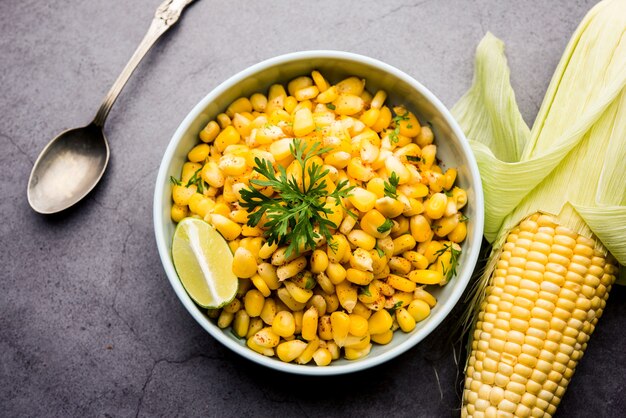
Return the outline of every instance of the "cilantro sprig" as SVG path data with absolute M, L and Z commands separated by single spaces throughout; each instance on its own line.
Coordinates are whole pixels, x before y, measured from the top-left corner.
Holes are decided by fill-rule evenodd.
M 457 249 L 451 244 L 446 243 L 442 246 L 444 247 L 434 253 L 439 257 L 447 251 L 450 250 L 450 267 L 446 268 L 442 260 L 441 263 L 443 270 L 442 272 L 446 281 L 448 281 L 457 274 L 458 260 L 462 252 L 462 251 Z
M 314 142 L 309 147 L 305 141 L 296 138 L 290 146 L 291 153 L 302 168 L 301 179 L 308 179 L 300 186 L 295 176 L 289 176 L 283 166 L 277 165 L 278 174 L 269 160 L 255 158 L 255 171 L 268 180 L 254 179 L 250 180 L 250 184 L 262 187 L 272 187 L 275 192 L 273 197 L 266 196 L 254 187 L 241 189 L 241 204 L 250 214 L 246 225 L 253 227 L 259 225 L 265 214 L 267 221 L 263 226 L 267 228 L 266 235 L 269 244 L 288 242 L 286 256 L 299 252 L 300 248 L 316 248 L 316 239 L 323 237 L 330 242 L 332 235 L 330 231 L 338 226 L 327 218 L 333 211 L 325 206 L 326 196 L 334 198 L 338 205 L 354 187 L 346 180 L 340 181 L 334 191 L 328 195 L 326 188 L 327 184 L 324 178 L 329 171 L 316 163 L 307 164 L 311 158 L 332 150 L 328 148 L 322 148 L 318 142 Z
M 399 183 L 399 178 L 395 172 L 392 172 L 390 178 L 389 176 L 389 181 L 385 181 L 384 184 L 384 195 L 393 198 L 397 198 L 397 190 L 396 190 Z

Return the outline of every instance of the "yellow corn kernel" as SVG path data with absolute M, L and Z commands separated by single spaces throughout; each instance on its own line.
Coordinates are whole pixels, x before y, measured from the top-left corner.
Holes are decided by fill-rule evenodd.
M 388 311 L 383 309 L 376 312 L 372 314 L 368 321 L 368 328 L 370 335 L 380 334 L 390 330 L 394 321 Z
M 369 325 L 367 319 L 362 316 L 355 314 L 350 314 L 350 320 L 349 333 L 354 336 L 359 337 L 363 337 L 369 333 Z
M 364 357 L 368 355 L 371 350 L 372 346 L 372 344 L 368 344 L 365 348 L 361 349 L 357 349 L 348 347 L 345 348 L 344 358 L 348 360 L 357 360 Z
M 425 125 L 426 126 L 422 126 L 420 132 L 416 138 L 416 143 L 422 148 L 429 145 L 433 142 L 434 138 L 434 134 L 429 126 Z
M 385 345 L 389 343 L 390 343 L 393 338 L 393 331 L 389 330 L 386 331 L 378 334 L 372 334 L 370 335 L 371 341 L 381 345 Z
M 439 241 L 431 241 L 426 243 L 424 247 L 424 255 L 427 259 L 429 263 L 434 263 L 437 259 L 444 251 L 444 244 Z
M 348 162 L 347 169 L 348 175 L 355 179 L 363 182 L 367 182 L 374 178 L 376 174 L 372 168 L 364 165 L 362 159 L 358 157 L 354 157 Z M 375 202 L 376 196 L 372 194 L 374 200 Z M 367 190 L 361 188 L 362 190 L 367 191 Z M 372 205 L 373 208 L 373 202 Z
M 367 319 L 371 316 L 372 312 L 365 304 L 360 301 L 358 301 L 353 310 L 352 315 L 357 315 Z
M 245 224 L 247 221 L 248 216 L 248 212 L 244 209 L 237 209 L 230 212 L 229 217 L 232 220 L 240 224 Z
M 307 343 L 305 350 L 294 360 L 298 364 L 307 364 L 312 360 L 315 353 L 318 349 L 320 345 L 320 341 L 317 337 Z
M 404 204 L 398 200 L 388 196 L 384 196 L 377 199 L 375 205 L 376 210 L 378 210 L 381 214 L 387 218 L 395 218 L 401 214 L 402 214 L 405 209 Z
M 188 210 L 187 206 L 182 206 L 174 204 L 173 203 L 170 213 L 171 217 L 174 222 L 179 222 L 183 219 L 188 216 Z
M 310 299 L 313 294 L 312 290 L 305 289 L 298 286 L 294 283 L 290 281 L 285 281 L 284 284 L 285 287 L 291 296 L 296 302 L 304 304 Z
M 269 289 L 274 290 L 278 289 L 280 286 L 280 282 L 276 273 L 276 268 L 269 263 L 265 262 L 258 265 L 257 270 L 260 277 L 264 280 L 267 285 Z
M 270 298 L 266 298 L 262 309 L 259 316 L 264 323 L 270 326 L 272 326 L 276 315 L 278 311 L 277 312 L 277 307 L 275 299 Z
M 370 108 L 361 115 L 360 120 L 362 122 L 368 127 L 373 127 L 375 123 L 376 123 L 380 116 L 380 110 L 376 108 Z
M 350 321 L 348 314 L 341 312 L 333 312 L 330 316 L 331 329 L 332 337 L 334 341 L 339 347 L 343 347 L 345 340 L 349 333 Z
M 251 133 L 252 125 L 251 120 L 247 118 L 244 114 L 236 113 L 232 120 L 232 125 L 237 131 L 241 137 L 247 138 Z
M 245 294 L 244 299 L 244 307 L 246 311 L 251 318 L 258 317 L 262 311 L 265 301 L 265 297 L 259 291 L 255 289 L 251 289 Z
M 322 273 L 318 273 L 316 276 L 316 280 L 320 287 L 326 294 L 330 295 L 335 293 L 335 286 L 331 280 L 329 278 L 323 271 Z
M 431 197 L 427 199 L 424 205 L 425 214 L 431 219 L 435 220 L 442 217 L 446 208 L 447 202 L 447 197 L 442 193 L 434 193 Z
M 357 222 L 357 214 L 356 216 L 353 212 L 349 212 L 344 218 L 342 222 L 339 227 L 339 232 L 340 232 L 345 235 L 346 235 L 353 229 Z
M 375 177 L 370 180 L 367 184 L 366 189 L 376 195 L 377 199 L 380 199 L 384 197 L 385 180 L 384 179 L 379 177 Z
M 247 249 L 240 246 L 235 252 L 233 257 L 232 270 L 235 275 L 240 278 L 250 278 L 256 274 L 257 270 L 257 265 L 255 256 Z
M 400 120 L 396 123 L 400 130 L 400 134 L 411 138 L 416 136 L 420 134 L 421 128 L 419 122 L 416 117 L 412 112 L 408 112 L 403 106 L 398 106 L 393 109 L 396 115 L 400 116 Z
M 296 339 L 284 342 L 279 344 L 276 348 L 276 354 L 281 361 L 289 363 L 294 360 L 302 354 L 307 347 L 307 343 Z
M 325 340 L 332 340 L 332 328 L 331 324 L 330 315 L 328 314 L 319 317 L 318 324 L 318 335 L 320 339 Z
M 345 93 L 347 94 L 341 94 L 332 102 L 335 107 L 334 112 L 338 115 L 353 115 L 359 113 L 364 107 L 364 102 L 362 98 L 356 95 Z
M 293 312 L 293 313 L 295 324 L 295 329 L 294 334 L 299 335 L 301 334 L 302 330 L 302 322 L 304 310 L 300 310 Z M 288 339 L 292 339 L 296 337 L 292 336 Z
M 376 239 L 372 236 L 364 231 L 359 229 L 354 229 L 348 234 L 347 238 L 350 243 L 356 247 L 358 247 L 368 251 L 372 250 L 376 245 Z
M 409 222 L 411 234 L 416 242 L 426 242 L 432 239 L 433 233 L 429 222 L 427 218 L 422 215 L 416 215 L 411 217 Z
M 433 229 L 435 234 L 439 237 L 444 237 L 454 230 L 459 223 L 459 216 L 456 214 L 452 216 L 443 217 L 437 220 L 433 224 Z
M 349 162 L 350 162 L 352 157 L 348 152 L 342 151 L 335 151 L 327 154 L 324 160 L 324 164 L 330 165 L 338 169 L 342 169 L 348 166 Z
M 281 301 L 292 311 L 298 311 L 304 309 L 305 303 L 300 302 L 296 301 L 290 293 L 285 287 L 280 287 L 276 292 L 276 294 Z
M 214 145 L 219 152 L 223 152 L 227 146 L 237 144 L 240 140 L 241 137 L 239 133 L 232 125 L 229 125 L 223 129 L 216 138 L 214 142 Z
M 304 312 L 303 316 L 302 329 L 301 335 L 306 341 L 311 341 L 317 338 L 318 318 L 319 320 L 318 310 L 312 306 Z
M 457 176 L 457 170 L 453 168 L 450 168 L 445 172 L 444 177 L 443 188 L 446 190 L 450 190 L 453 186 Z
M 370 104 L 371 108 L 377 109 L 381 109 L 387 97 L 387 93 L 383 90 L 378 90 L 372 99 Z
M 174 203 L 180 206 L 184 206 L 188 205 L 190 198 L 196 193 L 197 187 L 196 185 L 192 185 L 188 187 L 181 185 L 173 185 L 172 190 L 172 196 Z
M 352 253 L 349 261 L 352 268 L 364 271 L 373 271 L 373 260 L 372 256 L 369 251 L 363 249 L 359 247 L 355 249 Z
M 273 331 L 271 327 L 265 327 L 258 331 L 252 338 L 255 343 L 259 346 L 268 348 L 272 348 L 277 346 L 280 341 L 280 337 Z
M 390 110 L 386 105 L 380 108 L 378 120 L 370 128 L 375 131 L 379 133 L 385 129 L 390 125 L 392 119 L 392 115 Z M 377 98 L 375 96 L 374 100 Z
M 278 247 L 278 243 L 276 242 L 272 244 L 269 244 L 269 242 L 265 242 L 259 251 L 259 257 L 263 259 L 267 259 L 268 258 L 276 251 Z
M 414 299 L 409 305 L 407 309 L 408 312 L 413 318 L 417 323 L 427 318 L 430 314 L 430 308 L 429 304 L 425 301 L 421 299 Z
M 311 265 L 310 269 L 312 273 L 320 273 L 324 271 L 328 268 L 329 262 L 328 255 L 324 251 L 320 249 L 313 250 L 310 260 Z
M 254 351 L 265 356 L 271 357 L 274 356 L 274 349 L 269 347 L 264 347 L 257 344 L 254 339 L 254 336 L 250 336 L 252 337 L 249 337 L 246 343 L 247 346 Z
M 220 159 L 218 166 L 224 175 L 229 176 L 240 176 L 246 172 L 246 161 L 244 157 L 232 155 L 223 155 Z
M 410 250 L 414 249 L 416 244 L 416 240 L 409 234 L 404 234 L 393 240 L 393 255 L 398 255 Z
M 392 221 L 388 219 L 376 209 L 371 209 L 363 215 L 360 222 L 360 226 L 363 231 L 376 238 L 383 238 L 389 234 L 393 225 Z
M 335 286 L 336 293 L 339 300 L 340 305 L 350 314 L 357 302 L 357 288 L 348 281 L 344 279 L 344 281 L 340 283 Z
M 194 213 L 198 215 L 203 218 L 208 215 L 215 205 L 215 202 L 210 198 L 198 193 L 196 193 L 190 197 L 189 202 L 189 209 Z
M 296 92 L 300 89 L 313 85 L 313 79 L 307 76 L 301 76 L 296 78 L 295 78 L 288 83 L 287 88 L 289 95 L 294 96 Z
M 313 85 L 314 86 L 310 86 L 302 88 L 298 90 L 294 93 L 295 98 L 299 101 L 310 100 L 314 99 L 318 96 L 319 92 L 319 90 L 317 86 Z
M 428 267 L 429 263 L 426 257 L 422 254 L 416 251 L 408 251 L 403 253 L 403 257 L 411 263 L 413 269 L 425 269 Z
M 346 270 L 341 264 L 337 263 L 331 262 L 325 271 L 325 273 L 328 278 L 333 285 L 336 285 L 340 283 L 345 280 L 346 276 Z
M 325 292 L 321 292 L 321 296 L 323 297 L 326 304 L 326 313 L 329 314 L 337 310 L 340 306 L 338 298 L 336 294 L 335 293 L 329 294 Z
M 286 112 L 290 114 L 292 114 L 298 104 L 298 100 L 293 96 L 289 96 L 284 99 L 284 107 Z
M 378 249 L 382 250 L 385 256 L 388 260 L 394 253 L 394 243 L 392 238 L 390 236 L 380 239 L 377 240 L 375 245 Z
M 196 185 L 192 185 L 188 187 L 181 185 L 173 185 L 172 190 L 172 197 L 175 204 L 180 206 L 184 206 L 188 205 L 190 198 L 195 194 L 197 189 Z
M 224 310 L 223 309 L 217 320 L 217 326 L 222 329 L 229 327 L 234 319 L 234 313 L 229 312 Z
M 215 213 L 210 215 L 210 222 L 217 230 L 226 240 L 231 241 L 235 239 L 240 235 L 241 231 L 241 226 L 229 219 L 225 216 Z
M 400 328 L 404 332 L 409 332 L 414 329 L 416 325 L 416 321 L 410 313 L 404 308 L 399 308 L 396 312 L 396 319 Z
M 432 167 L 435 162 L 437 149 L 437 145 L 432 144 L 422 147 L 422 162 L 418 165 L 422 168 L 422 172 L 423 171 Z
M 331 86 L 331 87 L 317 95 L 316 100 L 318 103 L 327 104 L 331 103 L 338 99 L 339 95 L 337 88 L 335 86 Z
M 435 297 L 424 289 L 424 285 L 416 288 L 413 294 L 414 299 L 417 299 L 425 301 L 429 306 L 431 308 L 435 306 L 437 302 Z
M 315 130 L 315 125 L 311 111 L 307 108 L 302 108 L 297 111 L 294 115 L 293 128 L 294 134 L 298 137 L 302 137 L 307 135 Z
M 235 313 L 234 319 L 232 325 L 232 330 L 237 337 L 242 338 L 246 337 L 249 327 L 250 322 L 250 318 L 248 314 L 244 310 L 240 310 Z
M 300 256 L 294 260 L 287 263 L 277 268 L 277 275 L 280 281 L 282 281 L 295 276 L 303 270 L 307 265 L 307 260 L 305 256 Z
M 369 304 L 373 303 L 379 299 L 381 295 L 378 287 L 371 283 L 361 288 L 360 292 L 358 294 L 358 300 L 365 304 Z
M 213 161 L 209 161 L 204 165 L 200 174 L 203 180 L 207 182 L 212 187 L 220 188 L 224 186 L 225 178 L 223 173 L 220 169 L 217 163 Z
M 199 134 L 200 139 L 205 143 L 209 143 L 215 140 L 220 131 L 220 128 L 217 122 L 211 120 L 203 129 Z
M 331 197 L 327 197 L 326 201 L 323 207 L 331 213 L 323 213 L 322 216 L 330 221 L 337 227 L 340 225 L 344 216 L 344 212 L 343 208 L 335 199 Z
M 321 294 L 314 294 L 311 298 L 307 303 L 307 307 L 314 307 L 317 311 L 319 316 L 320 315 L 324 315 L 326 312 L 326 308 L 327 308 L 325 300 Z
M 444 278 L 442 273 L 440 271 L 432 270 L 414 270 L 409 273 L 408 278 L 412 281 L 416 283 L 423 284 L 438 284 L 442 282 Z
M 369 284 L 373 280 L 374 276 L 372 272 L 359 270 L 352 268 L 348 268 L 346 271 L 346 279 L 351 282 L 355 284 L 363 286 Z
M 453 242 L 457 243 L 461 243 L 465 238 L 467 234 L 467 227 L 465 222 L 461 220 L 456 226 L 448 235 L 448 239 Z
M 392 274 L 387 277 L 387 283 L 395 289 L 404 292 L 413 292 L 416 287 L 416 283 L 410 280 L 403 277 L 396 275 Z
M 260 291 L 264 297 L 269 297 L 271 294 L 271 290 L 261 276 L 257 274 L 254 274 L 250 279 L 251 283 L 252 282 L 256 289 Z
M 202 165 L 198 163 L 189 162 L 185 162 L 187 163 L 184 163 L 181 171 L 181 178 L 180 182 L 183 184 L 187 184 L 192 177 L 202 168 Z
M 344 348 L 349 348 L 357 350 L 363 349 L 367 347 L 370 343 L 370 337 L 368 333 L 363 336 L 358 337 L 353 335 L 349 335 L 345 338 L 344 343 Z
M 191 149 L 187 155 L 188 160 L 196 163 L 203 162 L 207 157 L 209 155 L 210 147 L 208 144 L 203 143 L 198 145 Z
M 466 205 L 467 201 L 467 195 L 466 191 L 460 188 L 456 187 L 454 187 L 451 192 L 452 194 L 452 198 L 456 203 L 457 210 L 461 209 Z
M 236 294 L 236 298 L 243 300 L 243 296 L 244 297 L 246 292 L 252 287 L 250 280 L 244 279 L 238 279 L 238 286 Z
M 272 331 L 281 337 L 286 338 L 294 335 L 295 329 L 295 321 L 294 317 L 292 313 L 288 311 L 281 311 L 276 314 L 272 322 Z
M 323 92 L 324 91 L 326 90 L 331 86 L 318 70 L 313 70 L 311 74 L 314 84 L 318 87 L 319 91 Z
M 254 93 L 250 98 L 250 102 L 252 107 L 254 111 L 259 112 L 264 112 L 266 108 L 267 104 L 267 98 L 265 95 L 258 93 Z
M 326 366 L 331 363 L 331 362 L 333 358 L 331 353 L 328 349 L 324 347 L 325 348 L 318 348 L 313 355 L 313 359 L 316 365 L 319 366 Z
M 391 271 L 400 275 L 406 275 L 411 271 L 413 267 L 411 261 L 403 257 L 394 256 L 390 259 L 388 264 Z
M 349 250 L 349 245 L 347 240 L 345 236 L 340 234 L 334 234 L 331 238 L 327 246 L 327 252 L 328 258 L 331 263 L 336 263 L 341 262 L 344 256 Z
M 249 99 L 245 97 L 240 97 L 231 103 L 226 110 L 226 114 L 231 118 L 238 113 L 249 112 L 253 111 L 251 103 Z
M 360 79 L 354 76 L 352 76 L 343 80 L 336 84 L 338 91 L 343 94 L 344 93 L 359 96 L 363 93 L 365 84 L 365 79 Z
M 256 317 L 254 318 L 250 318 L 250 322 L 247 334 L 246 333 L 246 338 L 250 338 L 264 327 L 264 324 L 260 317 Z
M 272 154 L 276 161 L 283 160 L 291 155 L 290 147 L 293 142 L 293 138 L 282 138 L 272 143 L 269 148 L 270 153 Z

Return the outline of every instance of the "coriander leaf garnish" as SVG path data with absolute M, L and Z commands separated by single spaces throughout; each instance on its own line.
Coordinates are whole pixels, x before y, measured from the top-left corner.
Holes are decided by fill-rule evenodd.
M 384 223 L 376 229 L 380 233 L 384 233 L 390 230 L 393 226 L 393 221 L 390 219 L 386 219 Z
M 393 131 L 389 134 L 390 142 L 394 144 L 398 143 L 399 141 L 398 135 L 400 134 L 400 130 L 399 126 L 396 126 Z
M 407 161 L 412 162 L 422 162 L 422 158 L 418 156 L 407 155 L 405 156 L 407 160 Z
M 465 214 L 461 214 L 460 218 L 459 219 L 460 222 L 466 222 L 470 219 Z
M 396 189 L 399 183 L 399 178 L 396 174 L 395 172 L 392 172 L 388 182 L 386 180 L 384 183 L 384 195 L 393 198 L 397 198 L 397 191 Z
M 326 106 L 328 109 L 335 110 L 336 108 L 336 106 L 331 103 L 327 103 Z
M 376 244 L 374 249 L 377 251 L 379 257 L 382 258 L 384 255 L 385 257 L 385 252 L 377 246 L 379 245 L 377 244 Z
M 202 168 L 199 168 L 199 169 L 195 171 L 191 178 L 189 180 L 186 185 L 186 187 L 188 187 L 194 184 L 197 186 L 197 192 L 201 194 L 204 193 L 204 182 L 202 178 L 199 174 Z
M 266 235 L 269 244 L 289 242 L 285 255 L 298 254 L 301 248 L 315 249 L 317 238 L 324 237 L 329 243 L 332 237 L 331 230 L 338 226 L 327 218 L 333 211 L 324 206 L 328 197 L 334 198 L 337 205 L 341 205 L 341 201 L 354 187 L 346 180 L 340 181 L 332 193 L 327 194 L 325 177 L 329 171 L 316 163 L 307 164 L 310 158 L 332 150 L 328 148 L 321 148 L 320 142 L 313 142 L 309 147 L 304 140 L 296 138 L 290 146 L 291 153 L 302 168 L 301 178 L 305 179 L 301 187 L 294 176 L 289 176 L 283 166 L 278 165 L 278 175 L 271 163 L 267 160 L 256 158 L 254 170 L 268 180 L 250 179 L 251 185 L 264 187 L 271 186 L 276 193 L 275 197 L 267 197 L 254 187 L 245 188 L 240 191 L 242 200 L 241 206 L 249 211 L 247 225 L 253 227 L 258 225 L 265 214 L 267 221 L 263 226 L 267 228 Z
M 366 296 L 370 297 L 372 296 L 369 288 L 369 284 L 360 288 L 360 293 Z
M 391 315 L 395 314 L 396 310 L 400 309 L 403 305 L 403 303 L 404 302 L 400 301 L 394 304 L 392 308 L 387 309 L 387 310 Z
M 446 281 L 449 281 L 452 277 L 456 275 L 457 271 L 456 270 L 458 266 L 458 259 L 463 251 L 457 249 L 451 244 L 445 243 L 443 248 L 434 253 L 439 257 L 447 251 L 450 250 L 450 268 L 446 269 L 442 261 L 441 260 L 442 272 Z
M 180 180 L 179 180 L 172 176 L 170 176 L 170 181 L 172 184 L 180 186 L 181 184 Z

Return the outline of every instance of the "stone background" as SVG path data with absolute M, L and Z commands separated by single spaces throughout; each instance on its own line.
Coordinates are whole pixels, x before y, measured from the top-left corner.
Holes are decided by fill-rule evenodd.
M 108 89 L 142 38 L 159 1 L 1 0 L 0 5 L 0 205 L 1 266 L 0 285 L 0 415 L 7 416 L 351 416 L 458 417 L 457 369 L 451 346 L 445 344 L 445 327 L 405 354 L 385 365 L 354 375 L 329 378 L 296 377 L 266 370 L 229 352 L 203 331 L 183 308 L 166 280 L 155 246 L 151 212 L 155 178 L 165 146 L 183 117 L 205 94 L 229 76 L 261 60 L 292 51 L 311 49 L 338 49 L 371 56 L 395 66 L 418 79 L 451 107 L 471 83 L 474 48 L 488 29 L 505 41 L 512 73 L 511 78 L 525 119 L 532 123 L 551 76 L 572 32 L 594 1 L 411 0 L 399 1 L 233 1 L 199 0 L 185 12 L 180 23 L 156 45 L 133 76 L 112 111 L 106 129 L 113 155 L 105 178 L 86 200 L 62 215 L 43 217 L 30 210 L 26 198 L 26 185 L 33 162 L 44 145 L 61 130 L 88 122 Z M 613 291 L 605 314 L 559 410 L 559 417 L 626 417 L 626 329 L 626 288 Z

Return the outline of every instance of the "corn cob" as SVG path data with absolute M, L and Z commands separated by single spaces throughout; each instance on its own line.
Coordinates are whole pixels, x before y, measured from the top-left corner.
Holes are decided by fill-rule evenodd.
M 626 266 L 626 172 L 622 169 L 626 151 L 626 45 L 624 41 L 626 30 L 625 0 L 605 0 L 596 5 L 582 21 L 567 47 L 550 85 L 532 130 L 526 127 L 515 102 L 502 42 L 489 33 L 477 48 L 475 80 L 472 87 L 452 110 L 467 135 L 478 162 L 485 192 L 485 237 L 495 245 L 486 271 L 477 283 L 466 321 L 472 325 L 461 416 L 481 417 L 494 416 L 549 417 L 554 414 L 601 314 L 618 271 L 617 262 Z
M 596 241 L 557 224 L 555 218 L 547 215 L 534 214 L 509 233 L 494 269 L 475 326 L 467 368 L 463 401 L 462 416 L 485 417 L 541 417 L 553 415 L 564 393 L 605 305 L 617 271 L 616 261 L 599 249 Z

